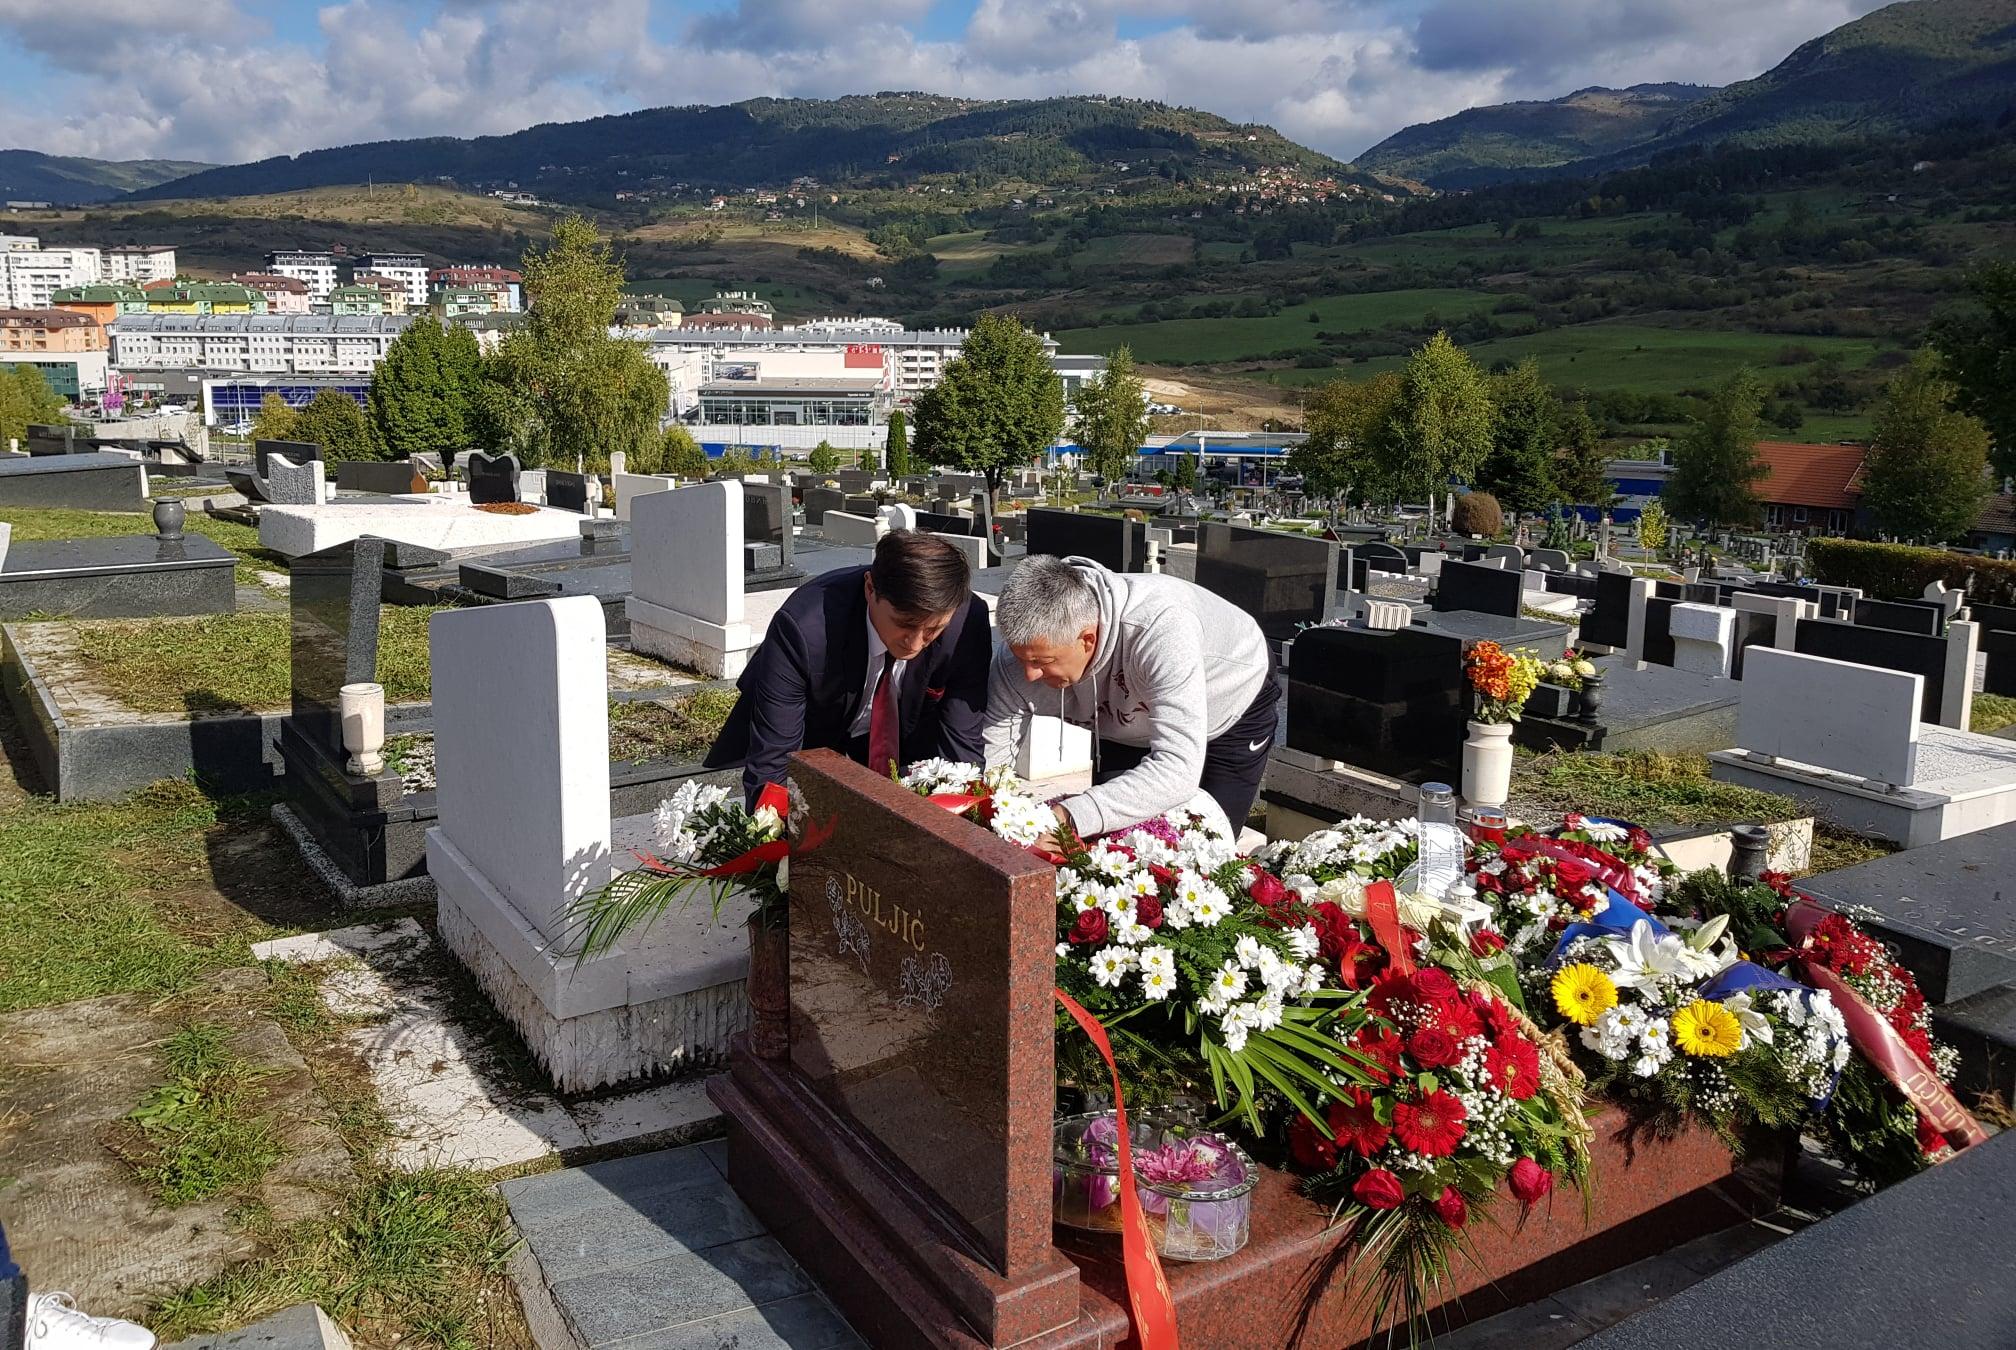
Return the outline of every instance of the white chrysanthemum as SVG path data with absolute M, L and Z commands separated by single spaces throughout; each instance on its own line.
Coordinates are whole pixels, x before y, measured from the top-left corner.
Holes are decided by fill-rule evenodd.
M 1119 926 L 1116 936 L 1119 942 L 1128 946 L 1137 946 L 1145 942 L 1152 936 L 1153 930 L 1139 923 L 1133 922 L 1123 922 Z
M 1101 907 L 1115 919 L 1132 923 L 1137 913 L 1137 892 L 1127 885 L 1116 885 L 1105 889 L 1101 898 Z
M 1071 897 L 1071 903 L 1075 911 L 1081 913 L 1094 909 L 1103 909 L 1104 891 L 1096 885 L 1089 882 L 1081 885 Z
M 1058 959 L 1064 959 L 1068 957 L 1071 949 L 1068 943 L 1061 942 L 1056 945 L 1055 954 Z
M 1122 947 L 1109 946 L 1094 954 L 1091 963 L 1093 978 L 1102 987 L 1110 988 L 1116 986 L 1134 965 L 1135 959 L 1134 953 Z
M 1225 1002 L 1238 998 L 1244 994 L 1248 987 L 1247 975 L 1237 962 L 1228 960 L 1212 978 L 1210 986 L 1211 996 Z
M 1004 839 L 1021 846 L 1031 845 L 1056 828 L 1057 822 L 1054 814 L 1048 806 L 1030 797 L 1008 792 L 997 792 L 993 798 L 993 814 L 990 824 L 994 832 Z
M 1167 998 L 1176 990 L 1176 980 L 1173 970 L 1150 968 L 1144 964 L 1140 971 L 1140 980 L 1143 996 L 1150 1000 L 1157 1001 Z
M 1229 915 L 1229 907 L 1222 892 L 1215 886 L 1207 886 L 1190 909 L 1196 925 L 1204 927 L 1215 926 Z
M 1255 936 L 1249 934 L 1240 937 L 1235 944 L 1235 957 L 1239 964 L 1249 970 L 1260 968 L 1262 955 L 1266 950 Z
M 1320 939 L 1313 925 L 1305 924 L 1287 932 L 1286 940 L 1292 954 L 1303 961 L 1312 960 L 1320 951 Z
M 1328 982 L 1327 974 L 1321 966 L 1312 964 L 1303 970 L 1296 992 L 1301 996 L 1308 997 L 1327 987 Z

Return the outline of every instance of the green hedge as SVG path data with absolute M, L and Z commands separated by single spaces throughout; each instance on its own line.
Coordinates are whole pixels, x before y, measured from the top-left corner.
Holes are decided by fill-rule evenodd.
M 1985 604 L 2016 605 L 2016 562 L 1956 553 L 1942 549 L 1831 538 L 1815 538 L 1806 542 L 1805 553 L 1813 579 L 1826 584 L 1856 587 L 1872 598 L 1910 598 L 1919 596 L 1933 580 L 1943 580 L 1950 588 L 1967 588 L 1972 600 Z

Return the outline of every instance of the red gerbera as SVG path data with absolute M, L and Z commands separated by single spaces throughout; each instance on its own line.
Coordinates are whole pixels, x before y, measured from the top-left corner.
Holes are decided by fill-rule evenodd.
M 1370 1027 L 1360 1030 L 1354 1038 L 1351 1048 L 1377 1066 L 1370 1070 L 1381 1083 L 1390 1081 L 1393 1075 L 1399 1072 L 1404 1043 L 1394 1031 L 1383 1026 L 1375 1029 Z
M 1392 1128 L 1377 1120 L 1371 1095 L 1362 1088 L 1351 1088 L 1351 1101 L 1333 1103 L 1327 1108 L 1326 1119 L 1335 1137 L 1338 1152 L 1347 1146 L 1357 1150 L 1360 1155 L 1369 1158 L 1387 1143 Z
M 1466 1112 L 1460 1100 L 1448 1092 L 1439 1089 L 1410 1102 L 1401 1102 L 1394 1107 L 1393 1129 L 1402 1145 L 1414 1153 L 1429 1157 L 1446 1156 L 1454 1151 L 1466 1133 Z
M 1517 1036 L 1522 1034 L 1509 1008 L 1502 1000 L 1483 989 L 1474 989 L 1469 996 L 1469 1006 L 1478 1015 L 1494 1042 L 1509 1035 Z
M 1314 1123 L 1298 1112 L 1290 1123 L 1288 1135 L 1291 1152 L 1296 1162 L 1312 1171 L 1328 1171 L 1335 1167 L 1339 1154 L 1338 1142 L 1324 1136 Z
M 1450 1002 L 1439 1008 L 1436 1015 L 1436 1024 L 1455 1040 L 1459 1042 L 1483 1035 L 1484 1026 L 1478 1015 L 1467 1002 Z
M 1539 1086 L 1539 1059 L 1537 1047 L 1520 1036 L 1512 1035 L 1501 1038 L 1486 1054 L 1486 1071 L 1497 1086 L 1514 1100 L 1525 1100 L 1533 1096 Z

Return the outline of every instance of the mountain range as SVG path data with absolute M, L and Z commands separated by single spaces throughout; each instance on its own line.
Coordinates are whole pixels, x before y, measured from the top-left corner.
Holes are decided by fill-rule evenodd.
M 556 201 L 609 201 L 614 191 L 660 183 L 720 189 L 782 185 L 798 176 L 857 187 L 898 186 L 932 174 L 972 175 L 1039 185 L 1108 185 L 1130 178 L 1206 179 L 1284 163 L 1344 181 L 1376 182 L 1259 124 L 1234 124 L 1213 114 L 1149 101 L 1097 96 L 988 101 L 921 93 L 883 93 L 826 100 L 758 98 L 731 105 L 659 108 L 472 139 L 443 137 L 353 145 L 210 170 L 138 191 L 136 199 L 240 196 L 364 182 L 443 181 L 474 189 L 514 186 Z
M 104 201 L 210 169 L 211 165 L 199 162 L 167 160 L 110 161 L 53 156 L 26 149 L 0 150 L 0 200 L 17 201 L 24 200 L 76 204 Z
M 1915 130 L 1952 118 L 2004 120 L 2016 106 L 2016 0 L 1906 0 L 1871 13 L 1804 44 L 1765 74 L 1718 89 L 1678 85 L 1640 85 L 1620 90 L 1589 88 L 1556 100 L 1481 107 L 1402 130 L 1358 157 L 1357 166 L 1451 190 L 1552 173 L 1579 175 L 1642 164 L 1662 152 L 1723 142 L 1769 145 Z

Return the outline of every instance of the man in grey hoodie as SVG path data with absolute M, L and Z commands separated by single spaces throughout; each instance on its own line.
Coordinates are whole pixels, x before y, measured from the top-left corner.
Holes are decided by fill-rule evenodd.
M 1025 559 L 1007 581 L 996 607 L 997 646 L 989 683 L 984 746 L 988 765 L 1011 761 L 1034 715 L 1052 715 L 1094 731 L 1095 785 L 1056 804 L 1059 821 L 1087 837 L 1119 830 L 1180 807 L 1201 789 L 1219 803 L 1236 832 L 1252 807 L 1275 738 L 1279 690 L 1267 641 L 1253 617 L 1193 583 L 1167 575 L 1117 574 L 1088 559 L 1036 555 Z

